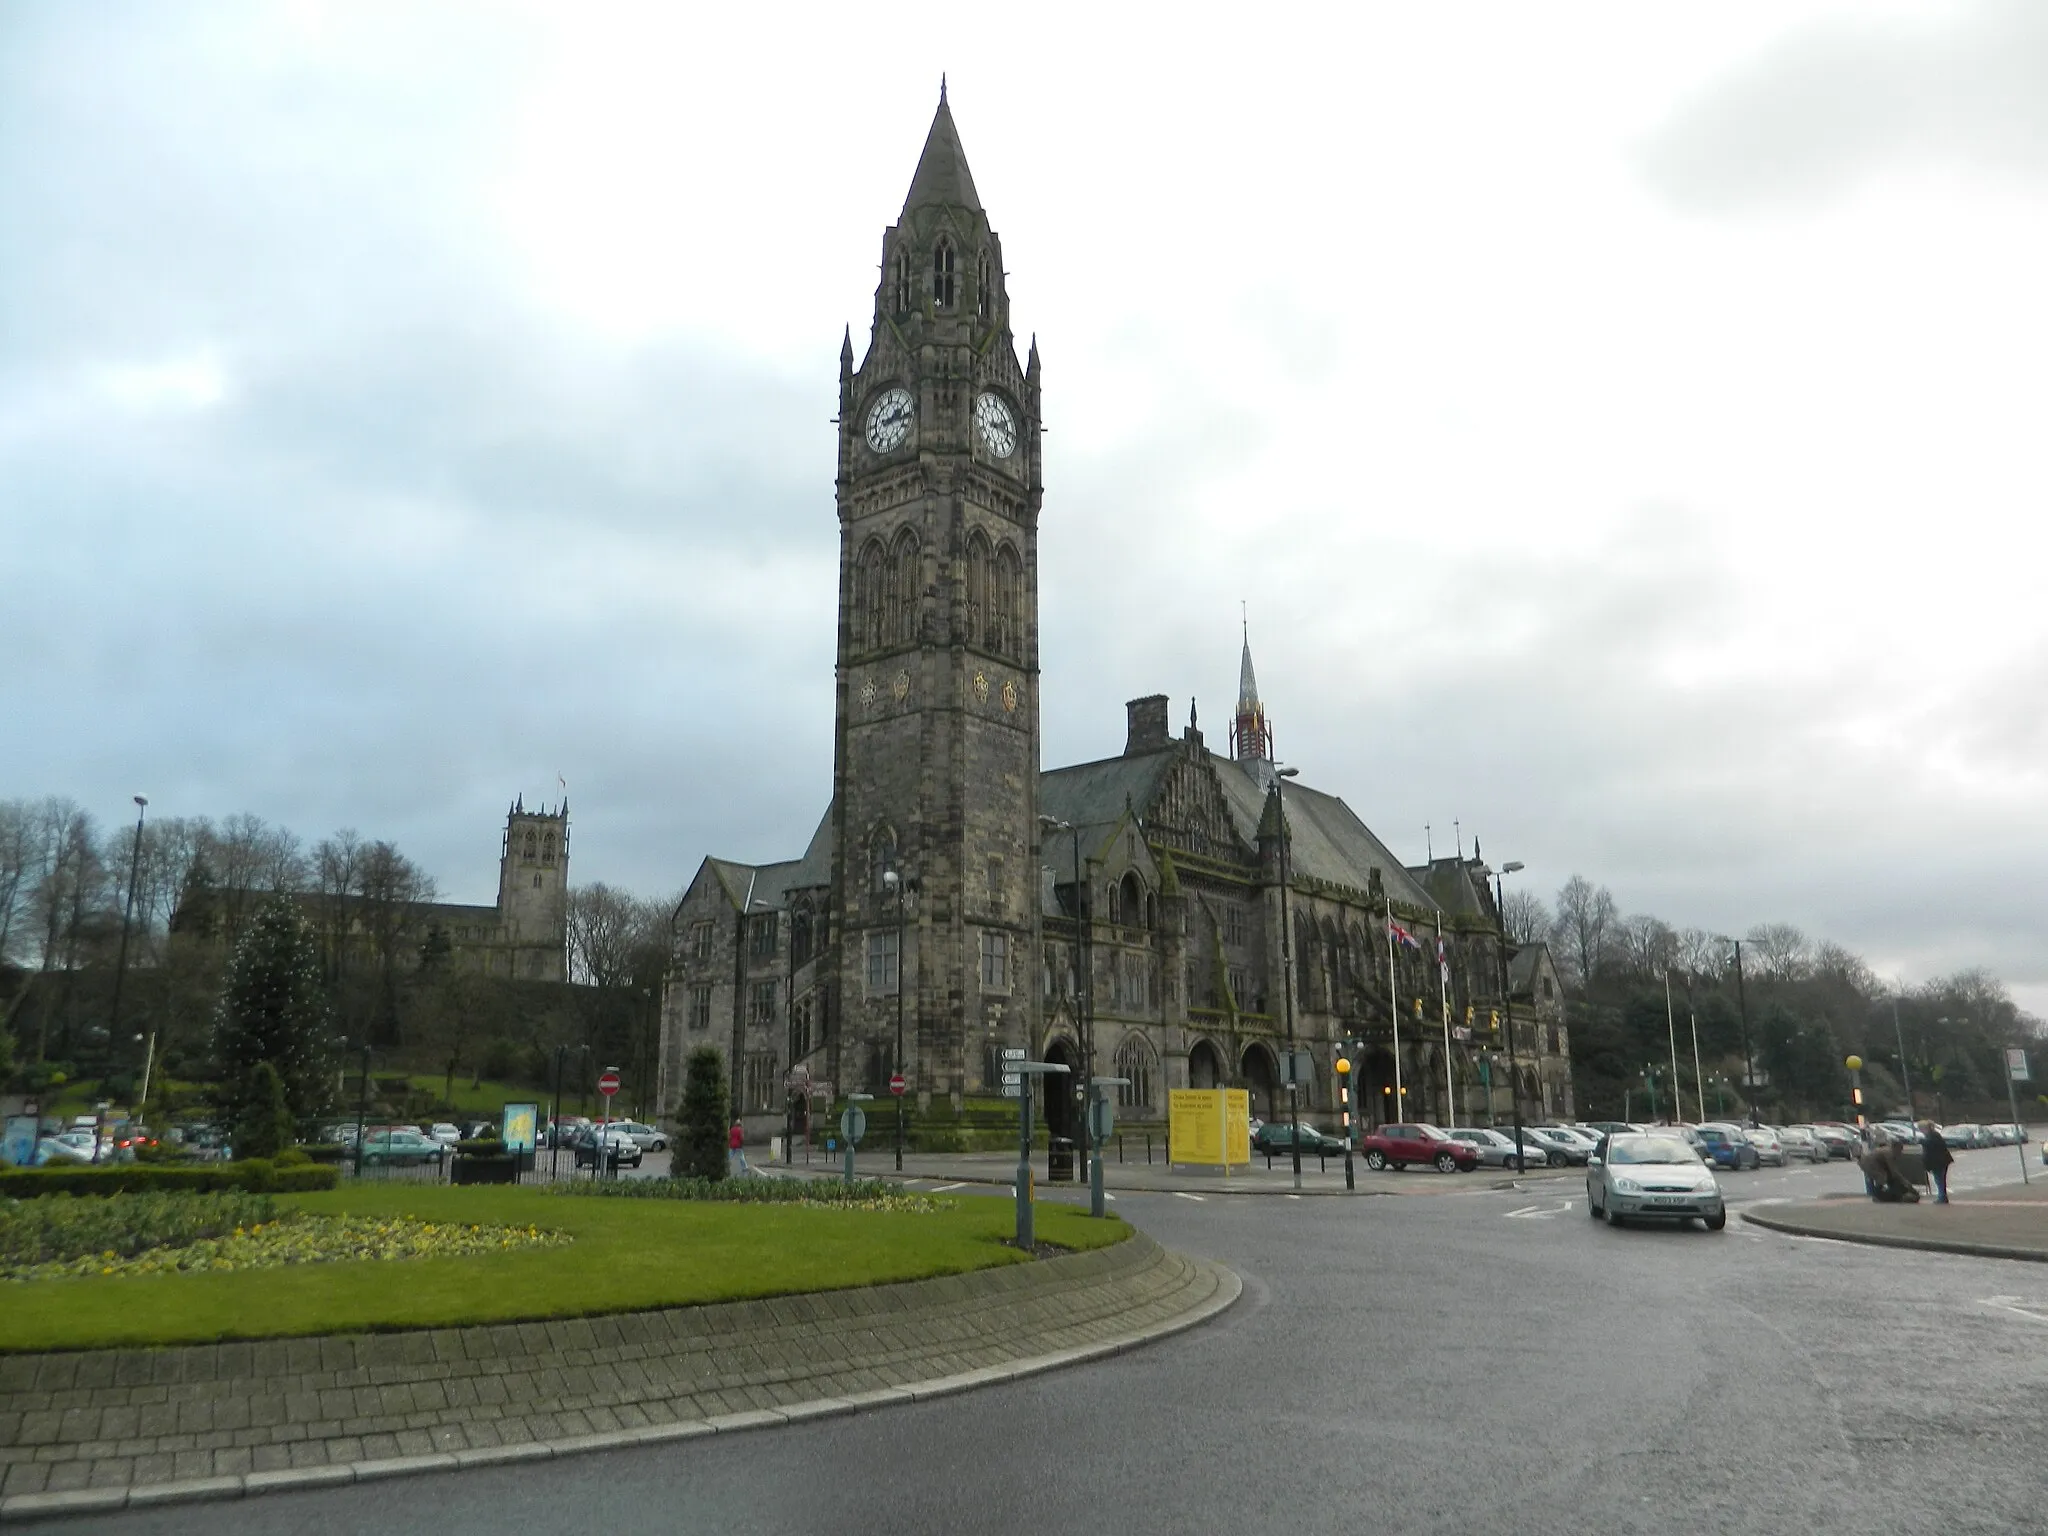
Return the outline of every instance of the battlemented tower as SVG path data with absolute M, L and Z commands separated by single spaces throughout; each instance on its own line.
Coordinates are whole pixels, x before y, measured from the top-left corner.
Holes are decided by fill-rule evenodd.
M 569 826 L 566 797 L 556 809 L 526 810 L 521 795 L 509 809 L 502 851 L 497 907 L 500 926 L 500 944 L 512 948 L 511 974 L 518 979 L 566 981 L 567 961 L 565 946 Z

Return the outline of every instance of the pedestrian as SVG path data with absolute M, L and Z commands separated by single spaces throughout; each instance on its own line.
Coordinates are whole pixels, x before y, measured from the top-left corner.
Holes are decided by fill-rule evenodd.
M 1935 1204 L 1949 1203 L 1947 1186 L 1948 1174 L 1954 1159 L 1945 1139 L 1932 1121 L 1928 1120 L 1921 1123 L 1921 1139 L 1925 1166 L 1935 1189 Z
M 732 1177 L 751 1176 L 751 1171 L 743 1151 L 744 1133 L 742 1123 L 736 1120 L 732 1125 L 728 1136 L 729 1156 L 729 1172 Z

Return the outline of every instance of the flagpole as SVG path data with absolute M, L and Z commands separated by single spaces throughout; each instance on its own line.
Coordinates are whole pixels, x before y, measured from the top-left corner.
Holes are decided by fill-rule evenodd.
M 1437 938 L 1437 950 L 1444 1049 L 1446 1126 L 1456 1125 L 1456 1114 L 1452 1099 L 1451 1026 L 1448 999 L 1448 982 L 1449 968 L 1445 951 L 1440 908 L 1436 917 Z
M 1669 968 L 1663 969 L 1667 1004 L 1667 1023 L 1670 1045 L 1672 1075 L 1671 1079 L 1675 1122 L 1683 1122 L 1682 1099 L 1677 1085 L 1679 1081 L 1675 1037 L 1675 1019 L 1669 982 Z
M 1700 1114 L 1704 1120 L 1703 1072 L 1701 1067 L 1696 1014 L 1694 1006 L 1692 985 L 1693 977 L 1688 971 L 1688 1007 L 1696 1074 L 1696 1103 Z
M 1387 914 L 1386 919 L 1389 962 L 1389 991 L 1393 1049 L 1395 1098 L 1394 1110 L 1397 1123 L 1402 1117 L 1402 1076 L 1399 1031 L 1399 1010 L 1392 906 L 1390 892 L 1387 897 Z

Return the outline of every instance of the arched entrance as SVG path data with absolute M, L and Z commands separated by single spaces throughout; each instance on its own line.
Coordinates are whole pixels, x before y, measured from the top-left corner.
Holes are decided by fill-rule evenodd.
M 1189 1055 L 1189 1087 L 1197 1089 L 1212 1089 L 1222 1085 L 1224 1074 L 1222 1060 L 1215 1046 L 1207 1040 L 1197 1041 Z
M 1253 1042 L 1245 1048 L 1241 1062 L 1240 1075 L 1248 1091 L 1251 1115 L 1269 1121 L 1284 1118 L 1279 1112 L 1277 1061 L 1269 1047 L 1262 1042 Z
M 1366 1124 L 1375 1126 L 1389 1123 L 1399 1117 L 1394 1105 L 1394 1059 L 1391 1052 L 1384 1048 L 1374 1048 L 1365 1052 L 1359 1071 L 1359 1114 Z
M 1081 1128 L 1077 1092 L 1080 1085 L 1078 1051 L 1070 1040 L 1058 1036 L 1047 1045 L 1044 1059 L 1049 1063 L 1067 1065 L 1068 1074 L 1048 1074 L 1044 1076 L 1040 1107 L 1049 1137 L 1063 1137 L 1078 1142 Z

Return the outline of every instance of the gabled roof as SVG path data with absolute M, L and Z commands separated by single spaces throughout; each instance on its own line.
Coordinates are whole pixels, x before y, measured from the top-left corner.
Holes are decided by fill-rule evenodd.
M 1179 758 L 1177 743 L 1158 750 L 1044 771 L 1040 773 L 1039 806 L 1041 814 L 1079 826 L 1108 826 L 1130 809 L 1142 813 L 1155 797 L 1162 781 Z
M 1379 870 L 1385 889 L 1398 906 L 1433 909 L 1437 904 L 1341 798 L 1307 787 L 1295 779 L 1283 793 L 1290 832 L 1289 861 L 1294 875 L 1369 891 L 1373 869 Z M 1242 763 L 1208 752 L 1208 759 L 1222 786 L 1237 830 L 1248 843 L 1254 842 L 1267 797 L 1262 763 Z
M 708 856 L 703 864 L 719 882 L 735 909 L 746 911 L 787 908 L 794 892 L 830 885 L 833 841 L 829 806 L 801 859 L 753 865 Z
M 914 208 L 937 205 L 962 208 L 978 213 L 983 213 L 942 85 L 940 101 L 903 208 L 905 220 Z
M 1494 921 L 1490 903 L 1482 899 L 1473 880 L 1474 866 L 1461 858 L 1439 858 L 1423 866 L 1411 868 L 1409 872 L 1445 912 L 1447 917 L 1461 917 L 1491 926 Z

